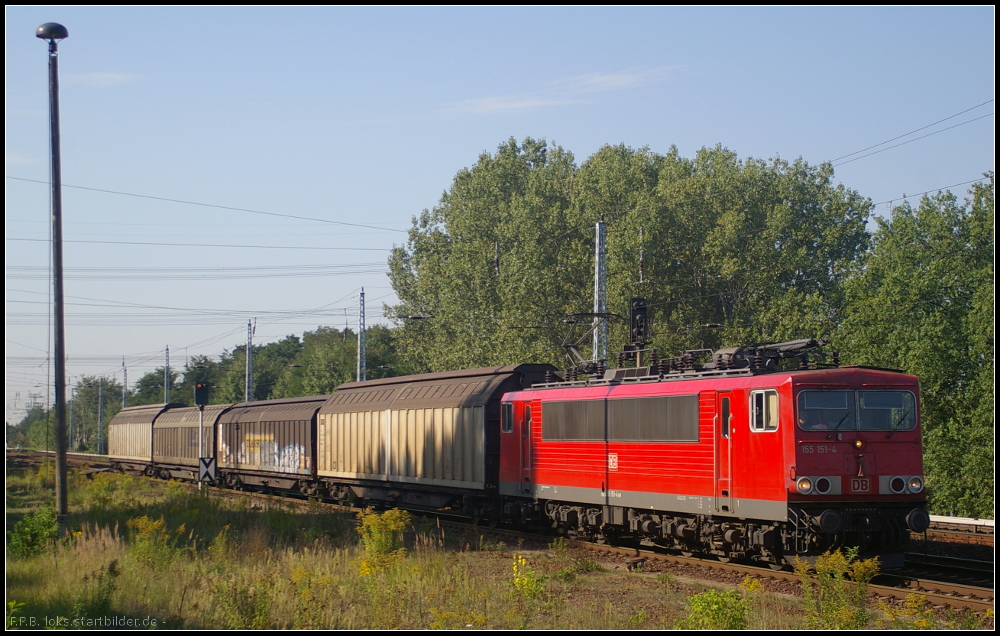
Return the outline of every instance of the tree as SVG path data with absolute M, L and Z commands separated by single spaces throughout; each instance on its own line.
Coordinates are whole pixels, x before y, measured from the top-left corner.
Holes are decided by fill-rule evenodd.
M 601 219 L 607 224 L 609 312 L 625 314 L 630 297 L 646 297 L 654 329 L 653 343 L 662 352 L 831 334 L 840 318 L 840 284 L 851 263 L 865 251 L 869 238 L 865 226 L 871 202 L 834 182 L 830 165 L 814 167 L 800 161 L 741 159 L 722 147 L 701 150 L 693 160 L 683 159 L 673 147 L 666 155 L 620 146 L 605 146 L 578 168 L 567 151 L 527 138 L 520 146 L 512 139 L 469 169 L 461 170 L 437 207 L 415 219 L 407 244 L 396 248 L 389 259 L 390 279 L 401 302 L 385 311 L 400 327 L 400 357 L 414 368 L 434 370 L 524 362 L 566 363 L 560 345 L 567 329 L 560 321 L 566 314 L 592 311 L 594 225 Z M 628 338 L 625 323 L 616 323 L 611 330 L 611 349 L 621 349 Z M 701 330 L 705 323 L 721 323 L 726 328 L 716 333 Z
M 83 376 L 74 387 L 73 397 L 67 404 L 67 420 L 69 439 L 69 448 L 82 451 L 107 452 L 108 424 L 122 407 L 122 386 L 116 380 L 95 376 Z
M 165 367 L 159 367 L 142 376 L 133 386 L 128 399 L 129 406 L 136 406 L 150 404 L 162 404 L 164 400 L 164 387 Z M 170 402 L 185 404 L 185 396 L 177 394 L 174 389 L 179 383 L 179 373 L 174 367 L 170 371 Z
M 22 420 L 16 425 L 8 427 L 7 442 L 7 448 L 27 448 L 52 450 L 55 446 L 54 437 L 54 427 L 50 411 L 41 406 L 36 405 L 32 407 Z
M 843 347 L 845 362 L 903 369 L 920 377 L 922 417 L 925 448 L 925 468 L 932 512 L 992 518 L 994 499 L 994 327 L 994 176 L 988 172 L 988 182 L 974 185 L 964 206 L 949 191 L 923 198 L 915 210 L 907 202 L 894 208 L 888 220 L 878 219 L 879 229 L 874 238 L 874 246 L 846 285 L 847 314 L 838 335 L 838 343 Z

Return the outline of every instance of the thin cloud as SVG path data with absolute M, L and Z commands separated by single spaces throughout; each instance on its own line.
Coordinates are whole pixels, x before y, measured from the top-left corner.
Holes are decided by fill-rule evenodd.
M 94 73 L 76 74 L 71 74 L 66 76 L 65 83 L 95 87 L 107 87 L 125 84 L 134 81 L 140 77 L 138 75 L 126 73 L 110 73 L 92 72 Z
M 612 73 L 593 73 L 565 78 L 549 83 L 547 89 L 539 93 L 471 99 L 445 104 L 445 110 L 453 113 L 490 114 L 521 111 L 583 102 L 582 96 L 595 93 L 626 90 L 665 81 L 673 77 L 682 66 L 663 66 L 649 69 L 629 70 Z
M 5 166 L 10 166 L 30 164 L 35 163 L 37 159 L 21 155 L 11 154 L 5 153 Z
M 482 114 L 519 111 L 569 103 L 574 100 L 559 99 L 536 96 L 500 96 L 465 100 L 446 105 L 447 110 L 454 112 L 462 112 Z
M 563 79 L 552 83 L 553 87 L 569 93 L 589 93 L 628 89 L 659 82 L 669 80 L 682 66 L 676 65 L 640 70 L 630 70 L 612 73 L 593 73 Z

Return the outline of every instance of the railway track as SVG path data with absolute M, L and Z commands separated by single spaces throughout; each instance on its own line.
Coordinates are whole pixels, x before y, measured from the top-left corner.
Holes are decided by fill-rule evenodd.
M 882 573 L 878 575 L 869 588 L 870 594 L 883 599 L 905 600 L 909 596 L 915 594 L 924 599 L 933 607 L 944 608 L 966 609 L 977 612 L 983 612 L 994 609 L 994 599 L 992 586 L 986 587 L 953 583 L 928 579 L 919 579 L 908 576 Z M 722 563 L 715 560 L 664 554 L 659 552 L 579 542 L 573 542 L 576 546 L 590 550 L 627 556 L 633 562 L 643 562 L 648 560 L 693 567 L 704 570 L 733 573 L 767 580 L 800 583 L 802 578 L 792 572 L 766 569 L 759 566 L 733 563 Z
M 954 608 L 982 612 L 994 609 L 993 564 L 988 562 L 914 554 L 907 557 L 907 569 L 891 573 L 880 573 L 869 587 L 870 593 L 880 598 L 902 600 L 915 593 L 936 608 Z M 574 540 L 570 545 L 591 551 L 622 556 L 627 564 L 651 561 L 694 567 L 701 570 L 732 573 L 777 581 L 800 583 L 802 578 L 792 572 L 771 570 L 755 565 L 723 563 L 712 558 L 689 557 L 627 547 L 618 547 Z M 958 538 L 975 538 L 978 544 L 987 538 L 992 546 L 992 523 L 966 523 L 948 518 L 934 518 L 927 535 L 943 532 Z M 474 530 L 490 538 L 548 543 L 553 537 L 500 528 L 489 528 L 449 519 L 439 523 L 466 531 Z M 71 466 L 84 466 L 98 471 L 111 467 L 107 456 L 69 452 L 66 459 Z M 36 464 L 54 452 L 7 450 L 7 468 Z M 234 496 L 248 496 L 273 500 L 274 495 L 211 487 L 212 492 Z M 307 498 L 284 495 L 276 498 L 283 501 L 314 505 L 318 503 Z M 330 502 L 318 502 L 331 510 L 348 511 L 353 509 Z
M 990 546 L 994 546 L 994 520 L 936 516 L 932 515 L 930 526 L 925 533 L 911 533 L 911 537 L 915 540 L 939 540 L 963 543 L 980 544 Z

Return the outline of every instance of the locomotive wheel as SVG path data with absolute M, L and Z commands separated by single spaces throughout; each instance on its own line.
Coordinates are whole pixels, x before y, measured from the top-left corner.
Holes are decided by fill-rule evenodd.
M 725 563 L 723 564 L 729 563 L 732 561 L 732 557 L 728 557 L 718 556 L 717 558 L 720 563 Z
M 679 553 L 681 553 L 681 555 L 687 558 L 690 558 L 694 556 L 694 553 L 691 551 L 685 551 L 683 550 Z

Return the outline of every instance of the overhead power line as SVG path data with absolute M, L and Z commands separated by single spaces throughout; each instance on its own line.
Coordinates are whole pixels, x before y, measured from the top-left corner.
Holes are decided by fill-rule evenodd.
M 334 247 L 296 246 L 245 245 L 221 244 L 164 243 L 147 242 L 113 241 L 69 240 L 63 240 L 63 243 L 120 245 L 151 246 L 228 248 L 269 249 L 310 250 L 379 251 L 391 251 L 391 248 Z M 47 239 L 15 238 L 5 238 L 6 241 L 43 242 L 51 242 Z
M 953 129 L 994 115 L 994 112 L 978 117 L 943 129 L 890 146 L 849 160 L 834 164 L 834 167 L 853 162 L 903 145 Z
M 406 234 L 407 230 L 389 228 L 310 217 L 269 212 L 236 207 L 212 204 L 132 193 L 72 185 L 62 184 L 62 188 L 70 188 L 160 201 L 241 212 L 300 220 L 364 228 L 385 231 L 402 232 Z M 6 176 L 9 179 L 48 185 L 48 181 Z
M 309 265 L 242 267 L 221 268 L 215 267 L 139 267 L 126 270 L 116 267 L 77 267 L 64 269 L 66 277 L 78 280 L 202 280 L 324 277 L 330 276 L 376 274 L 385 272 L 386 268 L 385 264 L 376 262 L 344 265 Z M 6 279 L 28 280 L 45 279 L 50 275 L 49 268 L 40 266 L 7 266 L 6 271 Z
M 887 203 L 891 203 L 894 201 L 900 201 L 933 192 L 937 192 L 951 188 L 987 180 L 989 177 L 983 177 L 969 181 L 950 185 L 910 195 L 906 195 L 872 204 L 874 206 L 876 206 Z
M 954 114 L 932 123 L 911 131 L 879 143 L 851 153 L 830 160 L 831 163 L 847 158 L 892 142 L 933 126 L 995 101 L 993 98 L 967 109 Z

